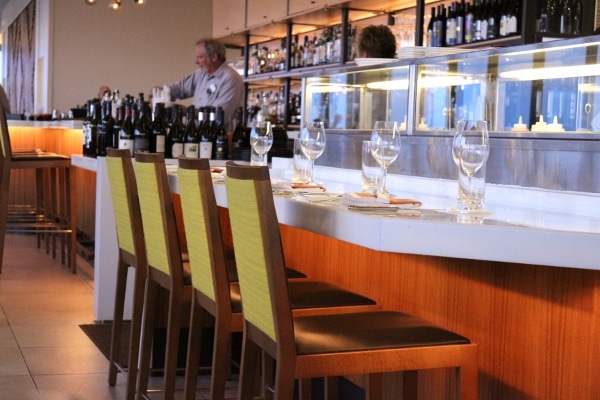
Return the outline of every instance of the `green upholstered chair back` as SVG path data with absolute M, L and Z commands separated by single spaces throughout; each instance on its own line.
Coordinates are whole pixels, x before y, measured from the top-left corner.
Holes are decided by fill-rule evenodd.
M 134 228 L 135 219 L 140 219 L 138 198 L 131 154 L 127 149 L 122 150 L 108 149 L 106 160 L 107 170 L 110 187 L 117 232 L 117 236 L 119 248 L 136 256 L 136 235 L 142 235 L 138 237 L 143 241 L 143 233 L 135 230 L 140 228 L 139 224 Z
M 226 188 L 228 204 L 241 293 L 244 318 L 246 322 L 251 324 L 276 343 L 281 341 L 282 337 L 289 337 L 292 328 L 291 311 L 278 223 L 275 211 L 268 167 L 242 166 L 228 161 L 227 166 Z
M 220 228 L 218 221 L 217 208 L 213 190 L 209 163 L 207 159 L 180 159 L 178 171 L 179 190 L 184 224 L 188 246 L 189 259 L 192 278 L 192 286 L 216 303 L 216 299 L 213 272 L 213 250 L 216 254 L 214 256 L 218 257 L 219 245 L 221 249 L 221 262 L 223 262 L 222 251 L 222 242 Z
M 171 280 L 179 279 L 183 275 L 177 227 L 170 190 L 167 177 L 163 153 L 135 153 L 135 173 L 145 241 L 148 266 L 171 276 Z

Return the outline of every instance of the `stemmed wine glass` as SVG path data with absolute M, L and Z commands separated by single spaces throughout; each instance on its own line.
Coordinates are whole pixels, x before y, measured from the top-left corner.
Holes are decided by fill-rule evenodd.
M 378 191 L 379 194 L 389 194 L 386 188 L 386 180 L 387 170 L 390 164 L 396 160 L 400 152 L 400 133 L 399 124 L 394 121 L 376 121 L 374 127 L 371 138 L 371 153 L 380 166 L 382 171 L 381 178 L 381 182 Z
M 303 124 L 299 136 L 300 144 L 302 151 L 309 161 L 309 170 L 307 174 L 308 175 L 309 183 L 314 183 L 314 162 L 324 151 L 326 143 L 325 129 L 323 121 L 315 121 L 313 122 L 307 122 Z
M 489 155 L 489 138 L 486 121 L 459 120 L 454 136 L 452 146 L 452 152 L 454 161 L 459 168 L 459 201 L 466 206 L 468 210 L 473 210 L 481 208 L 483 204 L 484 188 L 483 184 L 474 185 L 474 176 L 485 164 Z
M 258 165 L 267 165 L 265 154 L 271 149 L 273 142 L 273 133 L 271 123 L 268 121 L 261 121 L 255 123 L 251 129 L 250 138 L 250 143 L 253 149 L 259 156 Z

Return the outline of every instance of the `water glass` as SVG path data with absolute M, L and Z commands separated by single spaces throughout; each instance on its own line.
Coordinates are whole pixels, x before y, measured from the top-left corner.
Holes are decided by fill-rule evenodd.
M 302 150 L 300 139 L 294 139 L 293 156 L 293 182 L 300 183 L 309 183 L 311 178 L 310 173 L 310 160 L 306 156 Z
M 381 167 L 377 160 L 373 156 L 371 150 L 371 141 L 362 141 L 362 192 L 373 194 L 376 194 L 381 183 L 382 173 Z
M 452 154 L 454 161 L 458 167 L 458 191 L 459 203 L 468 210 L 480 210 L 484 208 L 483 203 L 485 192 L 485 166 L 489 153 L 489 138 L 486 121 L 466 120 L 460 120 L 457 125 L 452 144 Z

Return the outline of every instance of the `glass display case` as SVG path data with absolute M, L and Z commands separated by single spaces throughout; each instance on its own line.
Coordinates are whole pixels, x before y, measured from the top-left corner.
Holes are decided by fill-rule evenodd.
M 409 93 L 409 65 L 395 67 L 379 68 L 359 72 L 349 71 L 329 74 L 325 76 L 316 76 L 307 78 L 305 82 L 303 119 L 311 121 L 318 120 L 324 121 L 326 128 L 335 129 L 371 129 L 375 120 L 395 120 L 400 122 L 407 121 Z
M 387 118 L 408 122 L 408 134 L 451 131 L 460 119 L 486 119 L 491 132 L 544 134 L 549 133 L 581 133 L 600 132 L 600 37 L 588 37 L 540 44 L 455 54 L 441 57 L 398 61 L 390 64 L 372 65 L 305 78 L 303 116 L 310 119 L 323 119 L 330 128 L 351 129 L 370 129 L 374 120 Z
M 490 183 L 600 193 L 600 171 L 597 167 L 600 142 L 600 36 L 585 37 L 504 48 L 488 49 L 420 58 L 416 57 L 311 74 L 303 77 L 302 118 L 323 119 L 328 125 L 328 148 L 318 161 L 322 165 L 347 168 L 359 168 L 361 141 L 368 138 L 375 120 L 387 118 L 406 123 L 406 131 L 403 135 L 400 162 L 393 164 L 391 173 L 456 180 L 456 167 L 450 153 L 453 130 L 460 119 L 481 119 L 487 121 L 491 137 L 490 154 L 486 170 L 486 182 Z

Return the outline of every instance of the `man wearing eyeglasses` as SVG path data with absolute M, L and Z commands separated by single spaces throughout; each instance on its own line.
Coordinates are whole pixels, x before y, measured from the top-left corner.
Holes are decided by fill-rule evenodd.
M 226 49 L 224 45 L 216 40 L 208 38 L 196 41 L 195 50 L 195 62 L 198 68 L 194 73 L 175 83 L 169 85 L 171 100 L 193 98 L 193 104 L 197 107 L 205 106 L 224 107 L 226 125 L 232 116 L 236 107 L 243 106 L 244 92 L 244 86 L 242 78 L 237 72 L 226 63 Z

